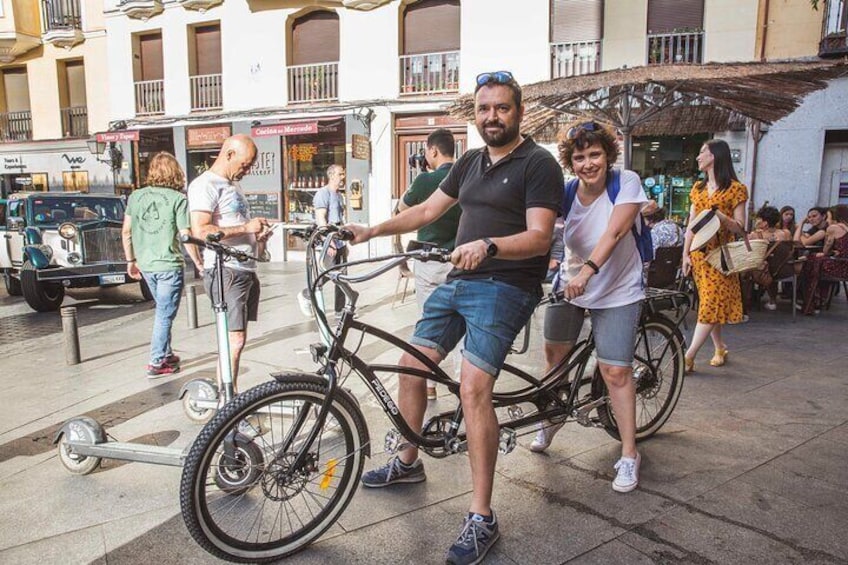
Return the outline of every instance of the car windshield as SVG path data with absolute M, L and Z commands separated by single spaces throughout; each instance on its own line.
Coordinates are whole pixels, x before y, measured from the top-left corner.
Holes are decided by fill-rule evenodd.
M 34 223 L 39 226 L 57 225 L 67 221 L 82 222 L 105 219 L 123 221 L 124 207 L 121 198 L 98 198 L 94 197 L 82 198 L 36 198 L 31 201 Z

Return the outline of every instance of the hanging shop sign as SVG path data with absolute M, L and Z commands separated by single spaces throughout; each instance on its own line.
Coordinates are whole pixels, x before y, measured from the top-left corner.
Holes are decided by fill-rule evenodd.
M 367 136 L 358 134 L 352 134 L 351 149 L 352 158 L 356 159 L 369 160 L 371 151 L 369 138 Z
M 125 131 L 105 132 L 96 134 L 96 141 L 103 143 L 114 142 L 137 141 L 139 140 L 139 130 L 127 130 Z
M 188 128 L 186 131 L 186 148 L 216 147 L 220 147 L 223 143 L 231 134 L 231 128 L 229 125 L 219 126 Z
M 286 123 L 263 126 L 256 126 L 251 129 L 251 136 L 256 137 L 283 136 L 314 134 L 318 133 L 318 121 L 311 121 L 309 122 L 302 122 Z

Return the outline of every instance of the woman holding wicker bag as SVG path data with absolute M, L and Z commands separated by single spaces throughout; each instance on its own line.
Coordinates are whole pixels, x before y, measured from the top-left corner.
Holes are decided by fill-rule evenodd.
M 729 146 L 724 140 L 713 139 L 703 145 L 697 157 L 698 169 L 705 173 L 706 180 L 697 182 L 690 193 L 690 215 L 684 243 L 682 267 L 685 276 L 692 270 L 699 294 L 698 320 L 688 349 L 685 355 L 686 372 L 694 372 L 694 359 L 707 338 L 711 338 L 716 351 L 709 365 L 723 366 L 729 353 L 721 332 L 722 324 L 742 322 L 743 313 L 741 290 L 738 275 L 725 276 L 706 261 L 706 255 L 721 245 L 733 240 L 735 235 L 745 236 L 745 203 L 748 199 L 747 188 L 739 182 L 733 169 Z M 711 235 L 710 230 L 714 230 L 715 236 Z

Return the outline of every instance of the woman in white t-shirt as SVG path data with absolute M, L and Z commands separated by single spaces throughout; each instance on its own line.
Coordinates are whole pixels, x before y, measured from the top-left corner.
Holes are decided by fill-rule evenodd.
M 635 388 L 632 376 L 632 365 L 636 335 L 644 295 L 641 260 L 632 231 L 640 210 L 647 200 L 638 175 L 631 171 L 613 171 L 612 166 L 617 159 L 619 151 L 615 133 L 595 122 L 582 122 L 566 130 L 559 143 L 560 163 L 578 177 L 577 188 L 566 217 L 564 230 L 565 258 L 561 267 L 561 285 L 568 302 L 553 304 L 547 308 L 544 321 L 546 362 L 551 368 L 567 355 L 578 338 L 586 309 L 590 312 L 599 369 L 608 389 L 622 441 L 621 457 L 615 466 L 617 475 L 612 485 L 617 492 L 628 492 L 637 487 L 640 459 L 635 442 Z M 544 451 L 561 425 L 543 424 L 531 446 L 532 451 Z M 614 183 L 619 185 L 617 195 Z

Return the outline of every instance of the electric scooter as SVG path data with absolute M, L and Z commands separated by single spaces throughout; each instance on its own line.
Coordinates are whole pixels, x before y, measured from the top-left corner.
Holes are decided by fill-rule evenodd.
M 102 425 L 92 418 L 81 416 L 66 421 L 56 433 L 53 443 L 58 445 L 59 460 L 70 473 L 85 475 L 91 473 L 100 465 L 102 459 L 122 460 L 174 466 L 182 466 L 189 447 L 180 449 L 124 442 L 109 441 Z M 214 306 L 219 369 L 223 385 L 223 399 L 225 403 L 230 401 L 234 395 L 231 360 L 229 349 L 227 314 L 227 306 L 224 296 L 224 284 L 223 269 L 226 256 L 241 262 L 249 260 L 267 261 L 267 257 L 257 258 L 243 251 L 220 243 L 223 233 L 209 234 L 205 241 L 186 235 L 181 236 L 182 243 L 189 243 L 214 251 L 216 255 L 217 296 Z M 180 394 L 185 412 L 193 421 L 202 422 L 208 421 L 218 411 L 219 393 L 217 385 L 209 379 L 195 379 L 183 385 Z M 234 429 L 231 452 L 221 456 L 243 462 L 248 459 L 254 464 L 249 438 Z M 222 473 L 228 485 L 238 480 L 237 465 L 229 464 Z

